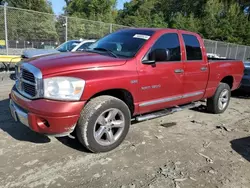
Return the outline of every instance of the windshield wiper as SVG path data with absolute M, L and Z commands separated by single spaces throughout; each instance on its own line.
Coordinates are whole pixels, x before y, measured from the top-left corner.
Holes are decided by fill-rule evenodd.
M 92 50 L 103 51 L 110 53 L 109 54 L 116 58 L 118 58 L 118 56 L 110 50 L 109 49 L 101 48 L 95 48 Z

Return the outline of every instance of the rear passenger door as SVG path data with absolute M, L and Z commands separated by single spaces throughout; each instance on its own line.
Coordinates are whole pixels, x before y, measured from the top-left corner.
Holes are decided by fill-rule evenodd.
M 209 74 L 208 63 L 206 59 L 205 59 L 203 55 L 204 51 L 201 47 L 203 43 L 202 39 L 194 34 L 190 33 L 182 33 L 182 36 L 185 48 L 184 74 L 183 87 L 183 102 L 187 102 L 199 100 L 203 97 L 207 84 Z

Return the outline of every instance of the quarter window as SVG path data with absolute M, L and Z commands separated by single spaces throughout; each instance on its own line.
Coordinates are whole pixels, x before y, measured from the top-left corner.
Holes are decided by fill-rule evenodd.
M 202 60 L 202 54 L 199 41 L 198 41 L 197 37 L 193 36 L 194 35 L 183 34 L 183 37 L 185 45 L 187 57 L 187 60 Z

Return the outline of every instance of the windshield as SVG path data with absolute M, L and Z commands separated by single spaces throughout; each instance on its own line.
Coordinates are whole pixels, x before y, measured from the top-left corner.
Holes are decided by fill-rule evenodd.
M 77 41 L 73 40 L 75 41 L 68 41 L 62 44 L 55 49 L 59 51 L 61 52 L 65 52 L 70 51 L 80 43 L 82 41 Z
M 126 57 L 130 58 L 135 56 L 135 55 L 148 39 L 153 35 L 154 31 L 150 30 L 128 29 L 130 30 L 121 30 L 121 31 L 110 34 L 99 40 L 88 47 L 88 50 L 98 51 L 99 50 L 106 52 L 113 53 L 113 56 L 122 57 Z

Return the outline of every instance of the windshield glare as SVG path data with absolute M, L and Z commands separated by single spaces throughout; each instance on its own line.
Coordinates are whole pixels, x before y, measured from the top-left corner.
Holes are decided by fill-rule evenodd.
M 124 30 L 122 31 L 116 32 L 108 35 L 94 43 L 89 46 L 88 49 L 89 50 L 101 49 L 105 49 L 111 51 L 116 55 L 122 57 L 126 57 L 130 58 L 134 56 L 149 38 L 153 35 L 154 31 L 146 30 Z

